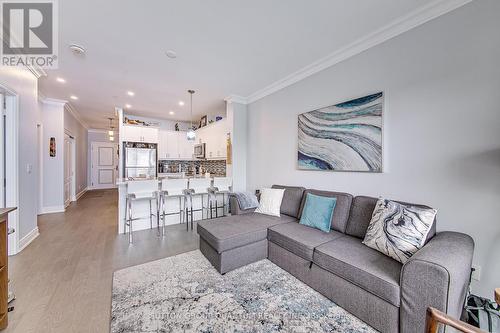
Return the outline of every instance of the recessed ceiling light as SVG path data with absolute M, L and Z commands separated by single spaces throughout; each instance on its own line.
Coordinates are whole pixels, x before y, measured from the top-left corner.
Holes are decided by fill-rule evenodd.
M 129 104 L 125 104 L 125 108 L 130 108 L 133 107 Z
M 61 83 L 65 83 L 66 81 L 64 78 L 58 77 L 57 76 L 56 80 Z
M 175 59 L 177 57 L 177 53 L 175 51 L 171 50 L 167 50 L 165 53 L 167 57 L 172 58 L 170 59 Z
M 184 101 L 179 101 L 179 103 L 177 103 L 181 106 L 184 106 L 185 105 Z
M 174 115 L 175 114 L 174 111 L 170 111 L 169 113 L 170 115 Z
M 74 100 L 78 100 L 78 97 L 74 95 L 71 95 L 70 98 Z
M 127 91 L 127 95 L 132 96 L 136 95 L 135 94 L 135 93 L 131 91 Z

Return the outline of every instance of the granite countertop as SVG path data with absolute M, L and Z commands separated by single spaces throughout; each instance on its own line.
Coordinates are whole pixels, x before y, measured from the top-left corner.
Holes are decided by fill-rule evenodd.
M 164 176 L 160 175 L 160 176 L 152 178 L 136 178 L 132 179 L 124 178 L 118 178 L 116 184 L 117 185 L 126 185 L 129 181 L 134 180 L 156 180 L 159 182 L 164 179 L 166 178 L 177 179 L 182 179 L 203 178 L 207 178 L 203 175 L 185 175 L 182 177 L 175 177 L 177 176 L 169 177 L 168 175 Z M 221 175 L 211 174 L 209 178 L 207 179 L 212 179 L 212 181 L 214 177 L 225 177 L 225 175 Z

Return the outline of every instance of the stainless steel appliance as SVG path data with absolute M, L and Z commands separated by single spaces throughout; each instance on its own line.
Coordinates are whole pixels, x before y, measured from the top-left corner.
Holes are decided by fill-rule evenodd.
M 157 144 L 152 143 L 132 142 L 123 142 L 124 174 L 123 172 L 124 178 L 134 178 L 157 177 Z
M 194 147 L 194 152 L 193 156 L 196 158 L 205 158 L 205 143 L 201 143 L 199 144 L 195 144 Z

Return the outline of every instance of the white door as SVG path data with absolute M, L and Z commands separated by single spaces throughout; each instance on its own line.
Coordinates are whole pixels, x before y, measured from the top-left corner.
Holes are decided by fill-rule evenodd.
M 64 204 L 66 208 L 71 200 L 71 187 L 73 174 L 72 173 L 72 161 L 71 156 L 73 155 L 71 139 L 69 135 L 65 133 L 64 138 L 64 153 L 63 151 L 64 157 Z
M 113 143 L 101 142 L 92 142 L 91 147 L 91 159 L 92 163 L 91 170 L 91 187 L 94 189 L 99 189 L 112 188 L 116 187 L 116 178 L 118 174 L 118 145 Z

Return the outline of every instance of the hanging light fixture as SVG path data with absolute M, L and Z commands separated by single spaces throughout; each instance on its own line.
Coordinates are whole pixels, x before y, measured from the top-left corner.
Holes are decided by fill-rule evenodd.
M 191 141 L 195 140 L 196 138 L 196 134 L 193 128 L 192 120 L 193 102 L 193 94 L 196 92 L 193 90 L 188 90 L 188 92 L 190 95 L 190 127 L 187 133 L 187 139 Z
M 108 131 L 109 139 L 110 141 L 114 141 L 114 130 L 113 132 L 114 127 L 112 125 L 113 118 L 111 117 L 108 118 L 110 123 L 109 128 L 111 129 Z

